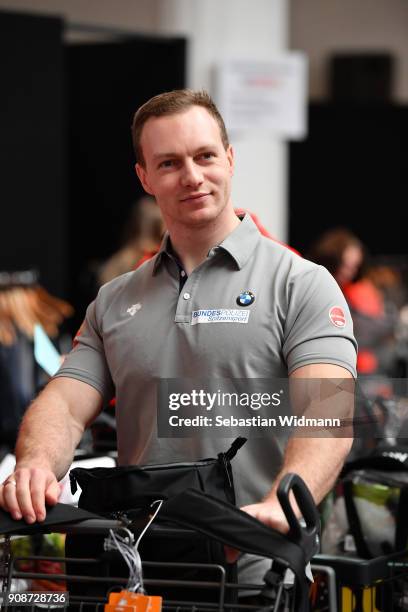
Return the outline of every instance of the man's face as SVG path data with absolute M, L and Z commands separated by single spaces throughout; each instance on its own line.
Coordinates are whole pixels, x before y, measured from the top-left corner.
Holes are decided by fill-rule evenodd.
M 216 220 L 231 204 L 231 179 L 233 172 L 233 154 L 231 146 L 226 151 L 223 145 L 218 124 L 204 107 L 194 106 L 184 112 L 172 115 L 149 119 L 142 130 L 141 143 L 146 167 L 136 164 L 136 171 L 145 190 L 155 197 L 167 224 L 171 228 L 176 224 L 193 227 L 205 225 Z

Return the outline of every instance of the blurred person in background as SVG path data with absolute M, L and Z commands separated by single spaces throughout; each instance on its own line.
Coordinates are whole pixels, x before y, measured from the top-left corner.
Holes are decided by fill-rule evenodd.
M 123 241 L 123 246 L 100 266 L 97 275 L 97 280 L 99 287 L 120 275 L 132 270 L 138 263 L 142 259 L 148 258 L 158 251 L 165 229 L 163 218 L 154 198 L 145 196 L 135 202 L 132 207 L 125 229 Z
M 345 228 L 335 228 L 324 233 L 313 245 L 308 255 L 309 259 L 327 268 L 335 278 L 343 292 L 349 305 L 354 324 L 355 336 L 359 346 L 357 368 L 360 375 L 393 375 L 393 368 L 395 361 L 395 333 L 398 317 L 397 309 L 391 297 L 390 290 L 397 279 L 396 272 L 385 266 L 368 266 L 365 247 L 358 237 Z
M 78 284 L 77 311 L 82 312 L 90 302 L 94 300 L 101 286 L 121 275 L 134 269 L 158 252 L 165 229 L 164 222 L 159 208 L 156 203 L 155 199 L 149 196 L 144 196 L 134 202 L 124 225 L 119 249 L 105 260 L 93 259 L 87 262 L 79 275 Z M 73 325 L 73 332 L 80 326 L 82 319 L 77 319 Z
M 344 292 L 348 285 L 353 282 L 359 277 L 365 258 L 365 254 L 363 244 L 356 236 L 346 229 L 342 228 L 335 228 L 324 233 L 312 246 L 308 255 L 309 259 L 325 267 L 334 277 Z

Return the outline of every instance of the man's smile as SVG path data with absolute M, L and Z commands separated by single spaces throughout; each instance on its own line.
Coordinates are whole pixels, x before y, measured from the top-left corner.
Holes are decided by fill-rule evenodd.
M 210 193 L 212 192 L 199 192 L 201 193 L 196 193 L 190 194 L 180 199 L 181 202 L 195 201 L 197 202 L 202 200 L 206 197 L 212 194 Z

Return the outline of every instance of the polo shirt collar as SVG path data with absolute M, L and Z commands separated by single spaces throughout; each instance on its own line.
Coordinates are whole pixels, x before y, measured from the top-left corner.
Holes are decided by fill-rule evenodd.
M 219 247 L 228 253 L 235 261 L 239 269 L 243 268 L 253 253 L 260 240 L 261 236 L 260 232 L 248 213 L 246 213 L 241 222 L 233 232 L 226 237 Z
M 167 231 L 163 238 L 158 252 L 156 255 L 154 263 L 153 270 L 152 274 L 155 275 L 157 272 L 165 256 L 169 257 L 172 250 L 171 248 L 170 237 Z
M 248 213 L 246 213 L 239 224 L 217 247 L 223 250 L 233 258 L 239 269 L 243 268 L 253 253 L 260 239 L 261 235 L 258 229 Z M 167 232 L 163 239 L 159 250 L 156 256 L 153 268 L 153 275 L 156 274 L 165 256 L 173 256 L 169 234 Z

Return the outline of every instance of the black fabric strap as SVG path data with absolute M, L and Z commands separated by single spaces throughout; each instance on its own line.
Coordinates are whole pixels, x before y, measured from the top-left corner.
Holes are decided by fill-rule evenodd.
M 229 504 L 213 497 L 192 489 L 187 490 L 164 502 L 160 512 L 160 519 L 171 521 L 204 534 L 240 551 L 273 559 L 293 570 L 297 578 L 297 584 L 302 594 L 302 599 L 307 599 L 308 583 L 305 573 L 305 568 L 308 561 L 304 551 L 299 545 L 291 541 L 285 536 L 261 523 L 253 517 Z
M 63 524 L 75 523 L 90 519 L 102 519 L 100 515 L 94 514 L 82 509 L 77 508 L 66 504 L 58 503 L 54 506 L 48 507 L 46 517 L 44 521 L 31 524 L 26 523 L 24 519 L 18 520 L 14 520 L 7 511 L 0 509 L 0 534 L 11 534 L 28 535 L 38 533 L 44 533 L 51 532 L 53 527 Z
M 247 439 L 243 437 L 237 437 L 239 438 L 235 439 L 231 446 L 224 454 L 227 460 L 230 461 L 235 457 L 239 449 L 246 443 Z

